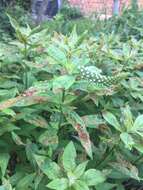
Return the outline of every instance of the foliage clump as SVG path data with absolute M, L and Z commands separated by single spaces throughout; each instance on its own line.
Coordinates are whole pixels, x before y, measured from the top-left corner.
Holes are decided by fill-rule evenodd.
M 102 31 L 95 36 L 89 31 L 78 34 L 75 26 L 70 34 L 64 35 L 63 33 L 49 32 L 49 24 L 32 28 L 29 24 L 25 27 L 21 26 L 15 19 L 8 14 L 9 21 L 15 32 L 15 38 L 11 39 L 6 43 L 0 41 L 0 127 L 0 176 L 1 182 L 0 189 L 5 190 L 47 190 L 45 189 L 65 190 L 127 190 L 131 187 L 135 190 L 142 187 L 143 170 L 142 157 L 143 150 L 142 146 L 143 136 L 143 80 L 142 50 L 143 40 L 132 31 L 132 27 L 129 28 L 131 34 L 128 36 L 114 32 Z

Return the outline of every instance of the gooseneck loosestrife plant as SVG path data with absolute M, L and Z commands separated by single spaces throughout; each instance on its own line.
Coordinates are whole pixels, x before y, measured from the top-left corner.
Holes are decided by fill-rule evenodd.
M 132 38 L 128 41 L 124 42 L 117 36 L 113 34 L 109 35 L 103 34 L 97 37 L 89 37 L 87 32 L 77 36 L 76 27 L 69 35 L 65 35 L 57 33 L 50 34 L 45 24 L 43 28 L 39 26 L 33 29 L 29 26 L 25 27 L 20 27 L 16 20 L 9 16 L 10 21 L 16 32 L 16 38 L 12 40 L 8 45 L 1 43 L 0 56 L 0 134 L 1 138 L 0 143 L 0 176 L 1 182 L 0 189 L 5 190 L 44 190 L 48 189 L 61 190 L 124 190 L 128 189 L 128 185 L 139 189 L 142 185 L 142 170 L 143 150 L 142 146 L 143 136 L 143 117 L 142 112 L 143 108 L 142 104 L 143 100 L 142 81 L 142 49 L 143 41 Z
M 101 70 L 100 70 L 94 66 L 85 66 L 87 67 L 81 66 L 83 67 L 79 67 L 79 69 L 81 74 L 81 78 L 87 80 L 92 83 L 98 85 L 104 86 L 108 86 L 116 84 L 121 80 L 127 77 L 128 74 L 126 73 L 120 73 L 115 76 L 109 76 L 103 75 Z

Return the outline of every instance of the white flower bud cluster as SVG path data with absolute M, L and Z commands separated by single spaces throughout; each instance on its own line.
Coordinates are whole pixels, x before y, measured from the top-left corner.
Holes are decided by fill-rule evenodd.
M 106 76 L 101 74 L 102 72 L 102 71 L 95 67 L 90 66 L 85 67 L 81 66 L 83 67 L 79 67 L 80 72 L 82 80 L 83 79 L 88 80 L 88 81 L 97 85 L 104 86 L 109 86 L 115 84 L 123 78 L 123 75 L 121 74 L 119 74 L 115 76 Z

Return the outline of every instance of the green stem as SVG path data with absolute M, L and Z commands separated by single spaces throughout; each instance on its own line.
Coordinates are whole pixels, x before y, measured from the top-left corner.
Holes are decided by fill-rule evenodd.
M 24 47 L 24 58 L 27 59 L 27 44 L 25 42 Z
M 140 161 L 143 157 L 143 154 L 142 154 L 132 163 L 135 164 Z
M 28 89 L 28 74 L 27 69 L 26 67 L 25 74 L 25 89 Z
M 28 69 L 26 64 L 25 67 L 25 72 L 24 70 L 25 74 L 25 89 L 29 88 L 28 87 Z M 28 57 L 27 54 L 27 44 L 25 42 L 24 47 L 24 58 L 26 61 Z
M 60 129 L 62 121 L 63 117 L 63 112 L 62 108 L 65 98 L 65 89 L 63 89 L 62 96 L 62 98 L 60 108 L 60 117 L 58 126 Z
M 102 164 L 103 163 L 105 162 L 107 158 L 111 155 L 116 147 L 116 145 L 114 145 L 110 150 L 110 151 L 106 153 L 103 159 L 97 163 L 97 168 L 99 168 Z

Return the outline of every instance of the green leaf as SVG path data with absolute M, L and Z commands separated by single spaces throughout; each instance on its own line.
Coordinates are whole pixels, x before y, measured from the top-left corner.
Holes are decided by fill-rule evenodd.
M 86 161 L 82 163 L 77 166 L 73 172 L 74 175 L 78 178 L 80 178 L 83 174 L 85 170 L 88 163 L 88 161 Z
M 68 122 L 71 123 L 73 125 L 80 124 L 81 126 L 85 128 L 85 124 L 83 119 L 75 112 L 70 110 L 68 114 L 69 114 L 69 118 L 66 118 L 70 121 Z M 66 111 L 66 113 L 67 113 L 67 112 Z
M 4 127 L 3 124 L 0 128 L 0 136 L 7 132 L 11 132 L 15 130 L 19 130 L 20 129 L 11 123 L 7 123 L 7 125 L 6 123 Z
M 88 186 L 87 185 L 84 181 L 79 180 L 78 179 L 74 185 L 73 184 L 74 190 L 89 190 Z
M 24 144 L 21 139 L 16 133 L 13 132 L 11 133 L 13 141 L 18 145 L 24 145 Z
M 42 117 L 38 115 L 34 114 L 30 116 L 26 116 L 24 119 L 25 121 L 29 123 L 38 127 L 45 128 L 49 127 L 48 126 L 48 124 L 46 120 Z
M 125 190 L 124 186 L 122 184 L 118 184 L 117 189 L 115 190 Z
M 57 146 L 58 145 L 58 141 L 57 130 L 56 130 L 52 128 L 48 128 L 47 131 L 46 131 L 39 136 L 38 140 L 42 145 L 47 146 L 53 145 Z
M 19 41 L 20 42 L 24 44 L 27 44 L 28 42 L 27 36 L 23 33 L 19 30 L 21 29 L 17 29 L 16 31 L 16 35 Z
M 68 179 L 66 178 L 59 178 L 55 179 L 48 184 L 47 187 L 51 189 L 60 190 L 64 190 L 68 188 Z
M 64 75 L 65 76 L 61 76 L 54 79 L 53 84 L 53 89 L 65 89 L 66 90 L 70 88 L 75 81 L 75 77 L 74 76 Z
M 8 14 L 7 15 L 9 19 L 10 23 L 14 29 L 16 33 L 18 40 L 22 43 L 26 44 L 27 42 L 27 38 L 25 34 L 21 32 L 20 27 L 17 21 Z
M 34 183 L 34 190 L 37 190 L 39 185 L 42 180 L 43 176 L 44 177 L 42 173 L 38 173 L 35 178 Z
M 140 180 L 138 170 L 135 166 L 131 164 L 131 163 L 124 160 L 121 160 L 120 163 L 114 163 L 110 164 L 114 169 L 122 174 L 124 178 L 126 177 L 135 179 L 139 181 Z
M 48 176 L 48 178 L 53 180 L 54 179 L 62 176 L 62 173 L 59 166 L 54 162 L 53 162 L 46 157 L 44 156 L 34 155 L 34 157 L 39 167 L 44 174 Z
M 97 128 L 99 125 L 104 123 L 104 121 L 97 117 L 99 116 L 96 115 L 86 115 L 82 117 L 83 120 L 86 126 L 90 128 Z
M 139 152 L 143 153 L 143 147 L 141 143 L 136 143 L 134 146 Z
M 75 169 L 76 165 L 75 161 L 76 157 L 76 152 L 73 142 L 70 142 L 66 147 L 64 150 L 63 157 L 62 156 L 63 161 L 63 165 L 65 170 L 68 171 L 73 171 Z
M 141 115 L 137 117 L 133 125 L 132 130 L 134 131 L 138 131 L 143 132 L 143 115 Z
M 67 58 L 65 52 L 61 50 L 62 49 L 55 47 L 57 46 L 51 45 L 50 45 L 47 50 L 47 52 L 49 56 L 50 57 L 57 63 L 55 64 L 59 63 L 57 64 L 61 63 L 59 64 L 63 65 L 67 63 Z
M 29 174 L 25 176 L 25 177 L 20 180 L 16 186 L 16 190 L 21 190 L 19 189 L 24 190 L 27 188 L 28 188 L 28 186 L 32 184 L 32 180 L 33 181 L 35 177 L 35 173 L 31 174 Z
M 116 184 L 106 183 L 102 183 L 96 186 L 96 190 L 113 190 L 113 187 L 114 189 L 117 185 Z
M 8 164 L 10 157 L 8 153 L 0 153 L 0 166 L 2 174 L 3 177 L 5 175 Z
M 4 178 L 2 183 L 4 184 L 1 186 L 0 185 L 0 190 L 13 190 L 12 185 L 11 185 L 9 180 L 5 179 Z
M 13 117 L 17 114 L 13 111 L 14 110 L 7 108 L 9 109 L 5 109 L 1 111 L 7 115 L 9 115 Z
M 97 185 L 104 182 L 106 179 L 102 172 L 98 170 L 94 169 L 90 169 L 86 171 L 83 176 L 83 181 L 85 181 L 88 186 L 92 186 Z
M 30 36 L 37 33 L 41 32 L 43 29 L 41 26 L 42 25 L 39 25 L 37 26 L 31 30 L 30 34 L 28 35 Z
M 123 119 L 124 125 L 128 132 L 129 131 L 130 131 L 133 125 L 133 121 L 132 114 L 130 110 L 130 107 L 128 106 L 125 107 L 127 108 L 122 109 L 123 115 Z
M 36 162 L 34 158 L 35 153 L 37 153 L 38 149 L 37 145 L 33 143 L 28 139 L 27 141 L 26 148 L 26 156 L 28 160 L 31 164 L 32 166 L 36 167 L 37 166 Z
M 104 112 L 103 113 L 103 117 L 111 126 L 115 127 L 115 129 L 121 132 L 122 132 L 121 126 L 120 125 L 116 118 L 112 113 L 106 111 Z
M 15 30 L 19 29 L 20 27 L 17 21 L 8 14 L 7 15 L 9 19 L 10 23 Z
M 130 151 L 135 143 L 131 135 L 125 132 L 123 133 L 121 133 L 120 136 L 121 139 L 124 143 L 126 148 L 130 149 Z

